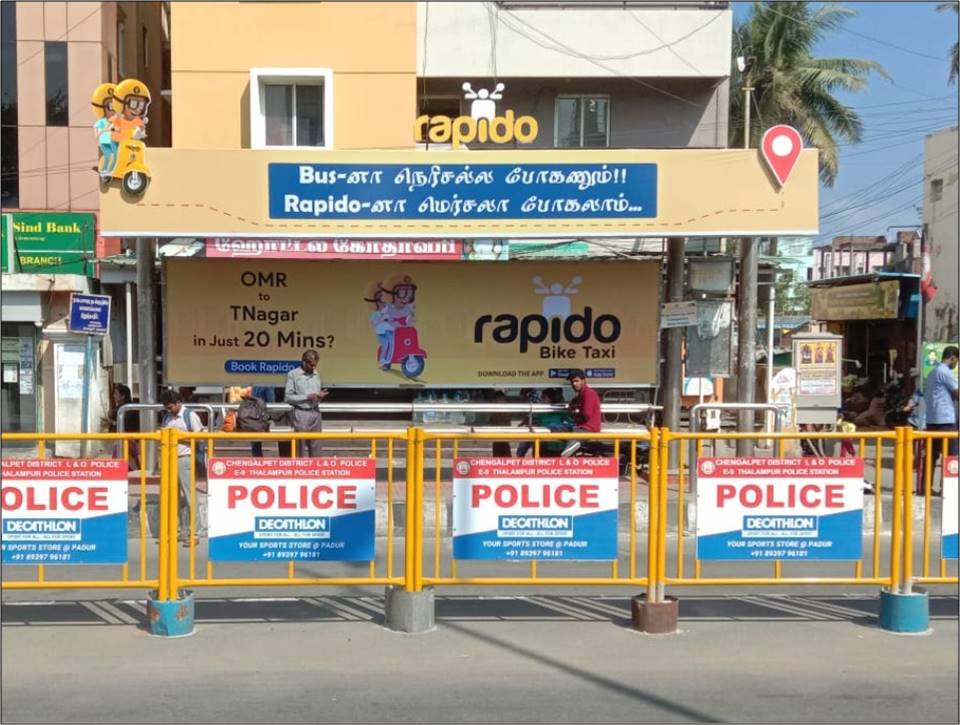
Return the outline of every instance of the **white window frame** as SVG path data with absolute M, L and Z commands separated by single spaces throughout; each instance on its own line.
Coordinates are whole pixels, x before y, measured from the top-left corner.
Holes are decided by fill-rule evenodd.
M 559 148 L 559 101 L 569 99 L 578 99 L 582 101 L 588 99 L 603 99 L 607 101 L 608 112 L 607 112 L 605 133 L 606 137 L 606 148 L 610 148 L 611 134 L 610 130 L 611 124 L 611 115 L 612 107 L 611 96 L 608 94 L 589 94 L 558 94 L 555 98 L 554 109 L 554 148 Z M 580 140 L 581 146 L 577 147 L 562 147 L 565 148 L 600 148 L 598 147 L 583 147 L 583 117 L 585 105 L 581 105 L 581 113 Z
M 255 149 L 293 149 L 332 150 L 334 146 L 333 85 L 333 70 L 329 68 L 250 68 L 250 148 Z M 314 84 L 323 86 L 323 144 L 318 146 L 270 145 L 266 144 L 265 87 L 274 84 L 306 85 Z M 296 135 L 294 127 L 294 140 Z

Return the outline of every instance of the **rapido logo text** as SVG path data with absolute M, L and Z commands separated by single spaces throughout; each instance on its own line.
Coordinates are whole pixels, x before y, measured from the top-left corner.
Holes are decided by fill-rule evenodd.
M 420 115 L 415 121 L 415 140 L 421 143 L 425 136 L 432 142 L 439 143 L 449 142 L 454 149 L 459 148 L 461 144 L 476 141 L 483 143 L 489 142 L 505 144 L 515 140 L 521 143 L 529 143 L 536 139 L 538 132 L 538 124 L 535 118 L 528 116 L 516 116 L 512 110 L 506 110 L 503 116 L 496 116 L 496 101 L 502 98 L 504 84 L 498 83 L 492 93 L 484 88 L 473 91 L 470 82 L 462 85 L 467 100 L 471 100 L 471 115 L 457 117 Z
M 578 293 L 582 278 L 576 275 L 568 285 L 558 282 L 544 284 L 541 276 L 534 276 L 533 283 L 537 294 L 543 295 L 541 313 L 522 316 L 506 313 L 496 315 L 488 314 L 475 319 L 474 342 L 481 345 L 489 337 L 493 342 L 503 344 L 519 343 L 519 353 L 527 353 L 531 344 L 538 345 L 539 358 L 572 360 L 578 357 L 615 359 L 616 353 L 615 343 L 620 337 L 622 326 L 618 317 L 608 313 L 597 313 L 591 306 L 584 306 L 582 313 L 572 311 L 571 296 Z M 578 344 L 581 348 L 568 347 L 569 344 Z

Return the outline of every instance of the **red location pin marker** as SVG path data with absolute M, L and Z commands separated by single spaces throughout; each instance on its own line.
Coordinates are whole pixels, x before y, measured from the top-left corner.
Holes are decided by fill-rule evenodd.
M 763 134 L 761 146 L 762 155 L 770 167 L 781 186 L 785 184 L 795 165 L 803 146 L 802 139 L 799 132 L 793 127 L 781 124 L 770 128 Z

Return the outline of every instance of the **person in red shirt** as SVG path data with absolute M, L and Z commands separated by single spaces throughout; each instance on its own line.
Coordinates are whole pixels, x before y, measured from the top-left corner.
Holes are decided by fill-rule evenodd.
M 575 422 L 570 431 L 597 432 L 601 431 L 601 404 L 597 392 L 586 384 L 586 376 L 582 369 L 571 370 L 567 378 L 575 394 L 568 407 Z M 578 440 L 573 440 L 566 446 L 561 455 L 566 458 L 572 455 L 581 447 L 582 442 Z

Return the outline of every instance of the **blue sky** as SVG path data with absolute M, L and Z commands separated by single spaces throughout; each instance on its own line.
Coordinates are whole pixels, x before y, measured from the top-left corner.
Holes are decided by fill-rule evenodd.
M 828 242 L 834 235 L 886 235 L 888 225 L 920 224 L 923 137 L 935 130 L 957 125 L 957 85 L 947 86 L 949 52 L 957 38 L 957 14 L 936 11 L 937 2 L 848 2 L 842 4 L 858 13 L 830 37 L 822 40 L 814 55 L 822 57 L 844 56 L 879 61 L 892 79 L 873 75 L 865 92 L 840 94 L 841 100 L 859 111 L 865 129 L 861 143 L 841 149 L 838 180 L 832 190 L 821 186 L 819 243 Z M 752 2 L 735 2 L 734 11 L 737 22 L 749 15 Z M 952 164 L 958 164 L 954 154 Z

